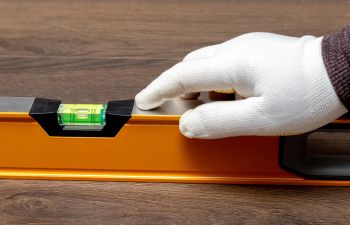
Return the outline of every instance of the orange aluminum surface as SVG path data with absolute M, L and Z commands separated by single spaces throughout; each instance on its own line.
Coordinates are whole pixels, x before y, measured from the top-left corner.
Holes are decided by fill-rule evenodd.
M 175 182 L 217 183 L 261 184 L 331 185 L 350 185 L 349 181 L 334 181 L 306 180 L 281 169 L 278 164 L 278 153 L 279 137 L 240 137 L 212 140 L 186 139 L 178 130 L 178 124 L 179 116 L 134 115 L 114 138 L 88 137 L 49 137 L 41 126 L 26 113 L 0 113 L 1 148 L 0 153 L 0 178 L 37 179 L 80 180 L 140 181 Z

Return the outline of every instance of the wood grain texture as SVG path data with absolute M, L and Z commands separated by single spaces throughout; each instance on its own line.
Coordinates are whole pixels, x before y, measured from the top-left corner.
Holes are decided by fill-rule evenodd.
M 221 42 L 239 34 L 255 31 L 264 31 L 296 36 L 307 34 L 322 35 L 336 31 L 350 21 L 350 1 L 304 1 L 250 0 L 184 1 L 180 0 L 166 1 L 161 0 L 79 1 L 1 0 L 0 5 L 0 95 L 25 96 L 35 96 L 61 99 L 66 102 L 104 102 L 108 100 L 131 98 L 161 72 L 177 62 L 187 53 L 200 47 Z M 90 182 L 0 180 L 0 224 L 51 224 L 85 225 L 108 224 L 349 224 L 350 212 L 350 189 L 339 187 L 298 187 L 177 184 Z
M 153 183 L 86 182 L 26 181 L 14 181 L 2 180 L 0 184 L 0 212 L 1 224 L 79 224 L 83 225 L 110 224 L 259 224 L 347 224 L 350 215 L 349 206 L 350 192 L 348 188 L 288 187 L 221 185 L 209 185 Z
M 98 1 L 77 1 L 63 0 L 58 2 L 54 1 L 21 1 L 2 0 L 0 4 L 0 54 L 8 56 L 78 56 L 119 57 L 174 58 L 183 57 L 185 53 L 202 46 L 221 42 L 230 38 L 246 32 L 261 31 L 300 36 L 306 34 L 320 35 L 335 31 L 350 21 L 350 16 L 348 12 L 350 1 L 318 1 L 312 0 L 296 1 L 248 1 L 212 0 L 200 1 L 193 0 L 187 1 L 142 0 Z
M 105 103 L 109 100 L 126 99 L 133 99 L 136 94 L 148 83 L 152 80 L 164 70 L 176 63 L 176 60 L 160 59 L 153 59 L 141 58 L 137 59 L 121 58 L 95 58 L 63 57 L 0 57 L 0 85 L 0 95 L 5 96 L 31 96 L 57 99 L 61 99 L 65 102 L 76 102 Z

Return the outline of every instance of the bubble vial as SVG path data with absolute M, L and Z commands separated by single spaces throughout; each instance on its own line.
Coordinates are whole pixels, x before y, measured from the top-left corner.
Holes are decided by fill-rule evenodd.
M 58 117 L 58 121 L 61 126 L 76 126 L 74 125 L 81 126 L 104 126 L 106 122 L 105 121 L 105 113 L 107 106 L 106 104 L 61 104 L 57 112 Z

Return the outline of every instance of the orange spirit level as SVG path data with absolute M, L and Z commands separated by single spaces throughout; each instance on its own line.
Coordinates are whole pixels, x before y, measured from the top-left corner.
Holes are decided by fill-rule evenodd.
M 104 105 L 62 104 L 60 101 L 27 97 L 0 97 L 0 132 L 1 136 L 0 155 L 0 177 L 5 178 L 83 180 L 140 181 L 219 183 L 260 184 L 338 185 L 350 185 L 350 135 L 348 131 L 348 121 L 344 119 L 339 120 L 313 132 L 289 137 L 236 137 L 213 140 L 186 139 L 178 130 L 179 116 L 185 111 L 198 105 L 200 101 L 170 101 L 155 110 L 142 111 L 134 107 L 133 101 L 114 101 Z

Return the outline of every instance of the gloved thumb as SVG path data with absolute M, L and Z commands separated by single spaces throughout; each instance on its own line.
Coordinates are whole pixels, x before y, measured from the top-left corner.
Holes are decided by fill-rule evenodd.
M 204 139 L 221 138 L 233 136 L 252 135 L 268 135 L 272 132 L 273 134 L 273 128 L 271 131 L 271 125 L 259 106 L 263 103 L 263 97 L 251 97 L 247 99 L 234 101 L 224 101 L 208 103 L 200 106 L 183 114 L 180 120 L 180 130 L 183 135 L 190 138 L 200 138 Z

